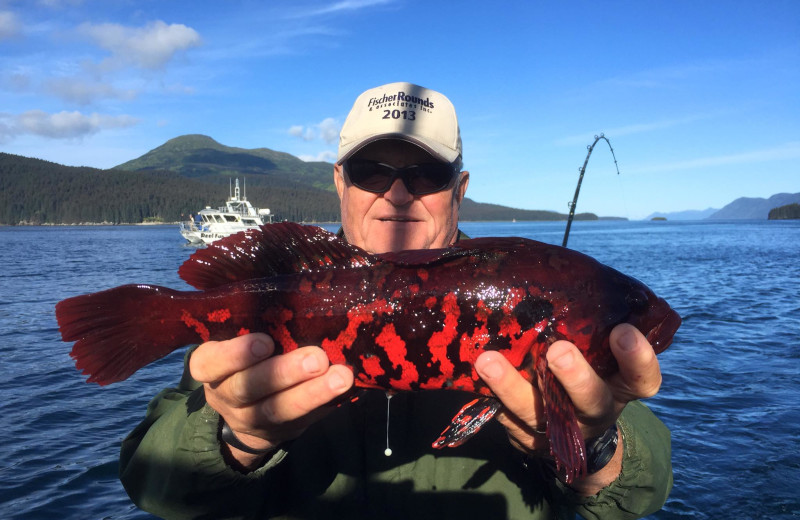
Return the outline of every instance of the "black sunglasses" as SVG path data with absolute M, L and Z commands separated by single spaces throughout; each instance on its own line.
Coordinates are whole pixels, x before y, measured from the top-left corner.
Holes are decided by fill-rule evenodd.
M 401 168 L 396 168 L 390 165 L 373 161 L 360 159 L 348 159 L 342 164 L 351 182 L 357 187 L 363 190 L 374 193 L 384 193 L 389 190 L 396 179 L 401 178 L 408 192 L 413 195 L 423 195 L 438 192 L 447 188 L 457 172 L 454 164 L 442 163 L 427 163 L 412 165 Z

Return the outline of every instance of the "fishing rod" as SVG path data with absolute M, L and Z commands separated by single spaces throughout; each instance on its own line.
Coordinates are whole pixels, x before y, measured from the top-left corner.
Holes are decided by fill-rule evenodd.
M 581 185 L 588 162 L 594 148 L 598 141 L 602 139 L 606 141 L 612 154 L 617 172 L 619 176 L 619 171 L 617 161 L 609 140 L 602 134 L 594 136 L 595 140 L 592 144 L 587 146 L 588 152 L 582 167 L 579 170 L 579 177 L 573 200 L 568 203 L 570 210 L 564 237 L 563 240 L 562 247 L 566 247 L 570 230 L 576 207 Z

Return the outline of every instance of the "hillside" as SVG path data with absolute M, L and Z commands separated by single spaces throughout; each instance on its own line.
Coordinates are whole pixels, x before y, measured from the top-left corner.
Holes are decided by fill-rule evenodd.
M 185 176 L 215 182 L 226 181 L 231 176 L 247 175 L 248 186 L 279 186 L 294 182 L 334 192 L 333 175 L 333 164 L 322 162 L 307 163 L 289 154 L 264 148 L 247 149 L 224 146 L 208 136 L 194 134 L 177 137 L 138 158 L 119 165 L 117 169 L 132 171 L 145 171 L 155 169 L 171 170 Z M 467 198 L 461 206 L 461 220 L 566 220 L 567 215 L 549 211 L 523 210 L 492 204 L 483 204 Z M 583 213 L 575 216 L 575 220 L 597 220 L 597 215 Z
M 794 203 L 787 205 L 778 207 L 771 210 L 770 211 L 768 216 L 769 220 L 795 220 L 800 219 L 800 204 L 796 203 Z
M 274 151 L 266 148 L 247 149 L 224 146 L 208 136 L 194 134 L 177 137 L 150 151 L 140 157 L 116 166 L 115 169 L 130 171 L 165 170 L 177 172 L 186 177 L 199 178 L 205 181 L 227 183 L 227 179 L 232 176 L 248 176 L 249 185 L 276 186 L 289 186 L 299 184 L 333 192 L 335 190 L 332 177 L 332 164 L 321 162 L 306 162 L 286 153 Z
M 509 221 L 513 220 L 524 221 L 562 221 L 567 219 L 568 215 L 550 211 L 517 209 L 494 204 L 476 202 L 469 198 L 464 198 L 459 212 L 461 221 Z M 574 220 L 598 220 L 598 216 L 592 213 L 579 213 L 574 215 Z
M 226 200 L 231 179 L 238 178 L 246 188 L 247 198 L 256 206 L 270 209 L 277 219 L 304 222 L 338 221 L 339 205 L 332 180 L 333 164 L 324 162 L 308 163 L 288 154 L 264 148 L 250 150 L 222 145 L 206 135 L 187 135 L 172 139 L 141 156 L 109 170 L 66 166 L 42 160 L 0 153 L 0 225 L 33 224 L 120 223 L 138 223 L 149 221 L 175 222 L 206 206 L 219 206 Z M 549 211 L 523 210 L 465 199 L 461 211 L 461 220 L 566 220 L 568 215 Z M 584 213 L 575 216 L 576 220 L 597 220 L 597 215 Z
M 704 210 L 688 210 L 676 212 L 656 212 L 647 216 L 644 220 L 651 220 L 655 218 L 662 218 L 673 221 L 686 220 L 698 220 L 707 218 L 719 210 L 714 208 L 708 208 Z
M 790 193 L 781 193 L 772 196 L 767 199 L 761 198 L 753 198 L 743 197 L 735 200 L 707 218 L 714 219 L 751 219 L 764 220 L 768 218 L 771 209 L 794 203 L 800 203 L 800 193 L 788 194 Z
M 228 196 L 228 177 L 220 176 L 218 180 L 222 185 L 184 177 L 177 172 L 165 170 L 138 171 L 105 170 L 83 167 L 71 167 L 36 159 L 0 153 L 0 224 L 11 225 L 21 224 L 140 223 L 149 220 L 175 222 L 203 207 L 222 205 Z M 252 176 L 240 176 L 247 180 L 247 197 L 256 206 L 269 208 L 280 219 L 299 221 L 334 221 L 339 219 L 339 205 L 336 193 L 294 183 L 269 187 L 253 185 Z

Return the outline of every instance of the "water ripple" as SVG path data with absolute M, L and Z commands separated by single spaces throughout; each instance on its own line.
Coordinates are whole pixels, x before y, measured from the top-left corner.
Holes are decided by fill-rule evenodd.
M 685 320 L 671 347 L 659 357 L 664 377 L 661 392 L 647 402 L 672 431 L 675 486 L 666 506 L 651 519 L 790 518 L 800 517 L 800 435 L 798 359 L 800 355 L 800 278 L 796 264 L 800 254 L 800 223 L 755 222 L 735 223 L 704 222 L 692 223 L 578 222 L 573 225 L 569 245 L 643 281 L 672 303 Z M 176 352 L 122 383 L 103 388 L 85 384 L 68 355 L 69 346 L 60 342 L 52 307 L 62 298 L 133 282 L 149 282 L 179 289 L 189 288 L 176 275 L 177 268 L 190 254 L 173 227 L 79 227 L 71 228 L 0 228 L 0 238 L 5 246 L 0 252 L 0 286 L 9 297 L 0 302 L 0 442 L 5 450 L 0 462 L 0 517 L 6 519 L 51 518 L 95 518 L 138 519 L 151 518 L 132 506 L 116 477 L 119 442 L 142 418 L 150 398 L 179 377 L 182 353 Z M 463 227 L 471 236 L 522 236 L 560 245 L 564 223 L 464 223 Z

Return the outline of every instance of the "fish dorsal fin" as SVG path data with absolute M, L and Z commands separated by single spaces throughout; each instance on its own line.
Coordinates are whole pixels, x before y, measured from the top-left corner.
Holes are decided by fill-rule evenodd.
M 178 272 L 182 279 L 197 289 L 203 290 L 245 280 L 328 268 L 369 266 L 378 261 L 376 257 L 317 226 L 306 226 L 294 223 L 265 224 L 259 228 L 241 232 L 214 242 L 205 249 L 200 249 L 181 265 Z

